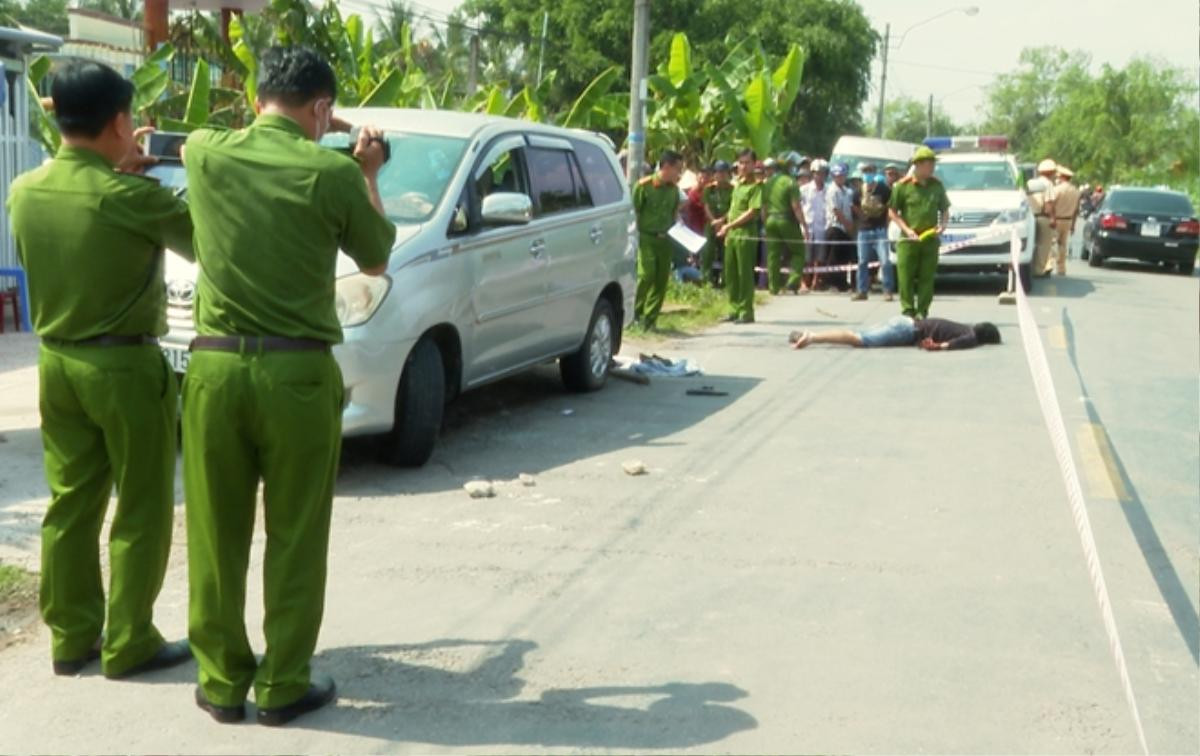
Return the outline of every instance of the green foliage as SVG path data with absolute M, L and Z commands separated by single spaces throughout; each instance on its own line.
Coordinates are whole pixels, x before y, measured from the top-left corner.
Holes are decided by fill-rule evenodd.
M 1135 58 L 1121 69 L 1105 64 L 1093 75 L 1087 54 L 1051 48 L 1025 49 L 1018 72 L 1000 76 L 989 92 L 989 113 L 984 125 L 985 130 L 1008 135 L 1021 157 L 1031 161 L 1049 157 L 1074 169 L 1077 182 L 1102 183 L 1165 184 L 1189 193 L 1200 201 L 1200 151 L 1196 136 L 1200 131 L 1200 111 L 1196 106 L 1198 90 L 1188 73 L 1150 58 Z
M 888 101 L 884 108 L 884 138 L 907 142 L 919 143 L 928 135 L 952 135 L 964 133 L 964 129 L 957 126 L 940 105 L 934 104 L 931 131 L 929 127 L 928 105 L 910 97 L 900 97 Z

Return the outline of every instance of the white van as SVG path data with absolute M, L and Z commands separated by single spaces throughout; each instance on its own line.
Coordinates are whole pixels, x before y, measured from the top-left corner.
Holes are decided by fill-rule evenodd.
M 881 173 L 887 164 L 894 163 L 902 165 L 902 172 L 906 170 L 913 154 L 919 145 L 905 142 L 857 136 L 843 136 L 838 139 L 830 159 L 830 164 L 846 163 L 850 172 L 854 172 L 861 163 L 874 163 Z

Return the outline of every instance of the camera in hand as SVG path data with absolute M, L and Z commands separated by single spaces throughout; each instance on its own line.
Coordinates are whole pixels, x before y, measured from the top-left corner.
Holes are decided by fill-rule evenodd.
M 340 144 L 332 145 L 334 149 L 352 156 L 359 139 L 361 128 L 356 126 L 348 133 L 348 142 L 344 145 Z M 390 160 L 391 154 L 390 140 L 385 136 L 372 140 L 379 142 L 383 148 L 384 164 Z M 326 140 L 334 138 L 336 135 L 327 135 Z
M 187 133 L 156 131 L 149 134 L 147 146 L 148 154 L 159 159 L 160 162 L 181 162 L 181 149 L 185 144 L 187 137 Z

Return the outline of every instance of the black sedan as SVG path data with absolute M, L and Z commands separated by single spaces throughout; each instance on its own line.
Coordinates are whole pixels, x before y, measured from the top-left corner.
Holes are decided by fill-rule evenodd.
M 1200 223 L 1189 198 L 1181 193 L 1164 189 L 1150 188 L 1114 187 L 1088 218 L 1084 228 L 1082 257 L 1093 267 L 1099 267 L 1111 257 L 1174 265 L 1180 273 L 1192 274 L 1200 240 Z

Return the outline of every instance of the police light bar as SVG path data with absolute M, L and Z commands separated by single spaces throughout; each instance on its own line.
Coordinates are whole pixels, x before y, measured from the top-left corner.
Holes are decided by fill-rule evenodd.
M 972 151 L 1007 151 L 1009 142 L 1006 136 L 993 136 L 960 136 L 952 137 L 948 136 L 930 137 L 923 141 L 924 145 L 935 151 L 949 151 L 953 150 Z

